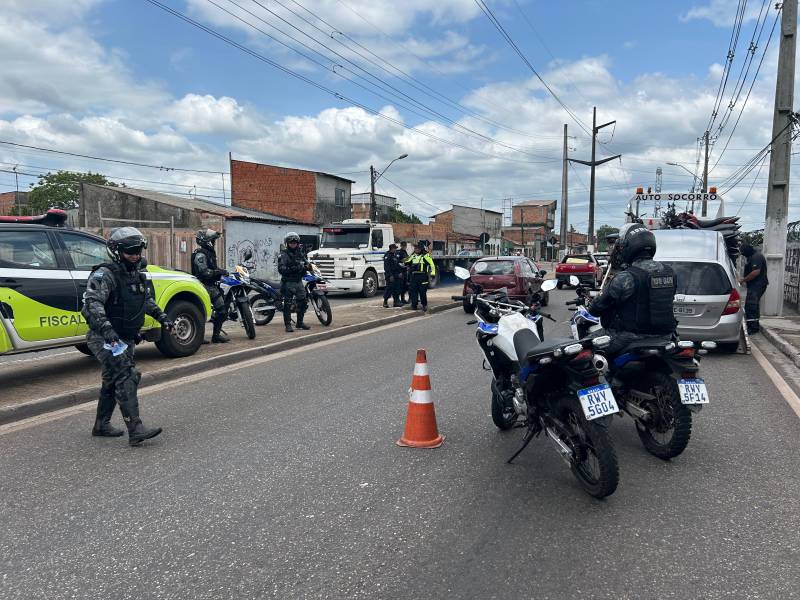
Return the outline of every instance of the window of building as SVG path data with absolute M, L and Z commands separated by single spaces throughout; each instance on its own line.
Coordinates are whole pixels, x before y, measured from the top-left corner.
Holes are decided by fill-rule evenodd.
M 340 207 L 345 207 L 345 200 L 346 190 L 337 188 L 335 191 L 335 206 Z

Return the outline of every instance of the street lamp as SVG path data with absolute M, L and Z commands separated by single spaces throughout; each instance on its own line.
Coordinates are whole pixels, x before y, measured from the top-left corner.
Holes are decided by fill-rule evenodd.
M 683 169 L 693 176 L 693 185 L 691 191 L 693 194 L 695 191 L 695 184 L 700 178 L 692 171 L 683 165 L 679 163 L 673 162 L 667 162 L 666 164 L 679 167 Z M 701 183 L 701 187 L 702 187 L 702 180 Z
M 370 194 L 370 217 L 372 221 L 377 221 L 377 209 L 375 201 L 375 184 L 380 177 L 387 171 L 394 162 L 407 158 L 408 154 L 405 153 L 394 159 L 380 172 L 376 171 L 371 164 L 370 169 L 371 187 Z

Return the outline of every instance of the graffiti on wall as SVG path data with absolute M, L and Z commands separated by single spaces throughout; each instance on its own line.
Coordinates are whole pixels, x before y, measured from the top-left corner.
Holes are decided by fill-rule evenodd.
M 237 264 L 245 264 L 256 277 L 274 279 L 278 277 L 277 267 L 280 250 L 280 241 L 268 236 L 264 238 L 253 240 L 245 239 L 230 244 L 227 249 L 226 258 L 226 269 L 233 270 Z M 253 254 L 249 264 L 245 263 L 244 257 L 248 250 Z

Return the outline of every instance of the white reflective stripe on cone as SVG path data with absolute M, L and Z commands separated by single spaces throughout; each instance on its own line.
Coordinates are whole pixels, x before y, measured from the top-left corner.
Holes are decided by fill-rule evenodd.
M 418 376 L 425 376 L 429 375 L 427 363 L 415 363 L 415 366 L 413 375 Z
M 411 390 L 410 402 L 420 404 L 429 404 L 433 402 L 431 396 L 430 390 Z

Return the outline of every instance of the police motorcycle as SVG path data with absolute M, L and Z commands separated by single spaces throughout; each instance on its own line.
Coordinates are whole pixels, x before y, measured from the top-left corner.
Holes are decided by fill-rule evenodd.
M 237 265 L 229 275 L 223 276 L 217 284 L 222 292 L 228 320 L 235 321 L 240 317 L 243 326 L 249 339 L 255 339 L 256 333 L 253 312 L 248 297 L 248 289 L 252 283 L 248 269 L 243 265 Z
M 610 360 L 601 352 L 595 355 L 595 365 L 607 378 L 621 409 L 634 419 L 637 432 L 646 450 L 661 459 L 668 460 L 681 454 L 687 446 L 691 435 L 692 415 L 700 411 L 703 405 L 709 403 L 709 395 L 703 379 L 698 376 L 700 358 L 717 345 L 709 341 L 699 343 L 679 339 L 674 335 L 645 337 L 627 346 L 622 353 Z M 584 304 L 591 293 L 573 276 L 569 282 L 576 288 L 577 299 L 565 302 L 574 313 L 570 320 L 573 338 L 579 340 L 603 331 L 599 319 L 587 311 Z
M 283 299 L 280 289 L 280 283 L 274 282 L 264 279 L 251 278 L 252 289 L 255 293 L 250 296 L 250 300 L 254 315 L 256 325 L 266 325 L 272 320 L 276 312 L 283 312 Z M 329 326 L 332 322 L 333 315 L 330 303 L 327 297 L 328 289 L 328 282 L 323 278 L 317 264 L 311 263 L 311 269 L 303 278 L 305 290 L 309 305 L 322 325 Z M 292 312 L 296 313 L 296 305 L 293 299 Z
M 527 428 L 521 446 L 507 462 L 511 463 L 526 447 L 533 437 L 543 433 L 566 462 L 583 489 L 592 496 L 602 498 L 614 493 L 618 483 L 618 468 L 616 454 L 607 429 L 611 417 L 619 411 L 611 390 L 595 367 L 593 359 L 594 351 L 609 342 L 608 336 L 576 342 L 567 338 L 542 342 L 542 318 L 537 297 L 531 306 L 509 299 L 505 288 L 488 293 L 472 293 L 469 299 L 475 303 L 475 319 L 467 324 L 477 324 L 476 340 L 484 356 L 484 369 L 493 371 L 491 411 L 493 421 L 499 429 L 506 430 L 516 426 Z M 456 276 L 469 282 L 469 271 L 456 266 Z M 555 288 L 555 281 L 543 283 L 542 292 Z M 452 296 L 454 300 L 466 300 L 466 296 Z

